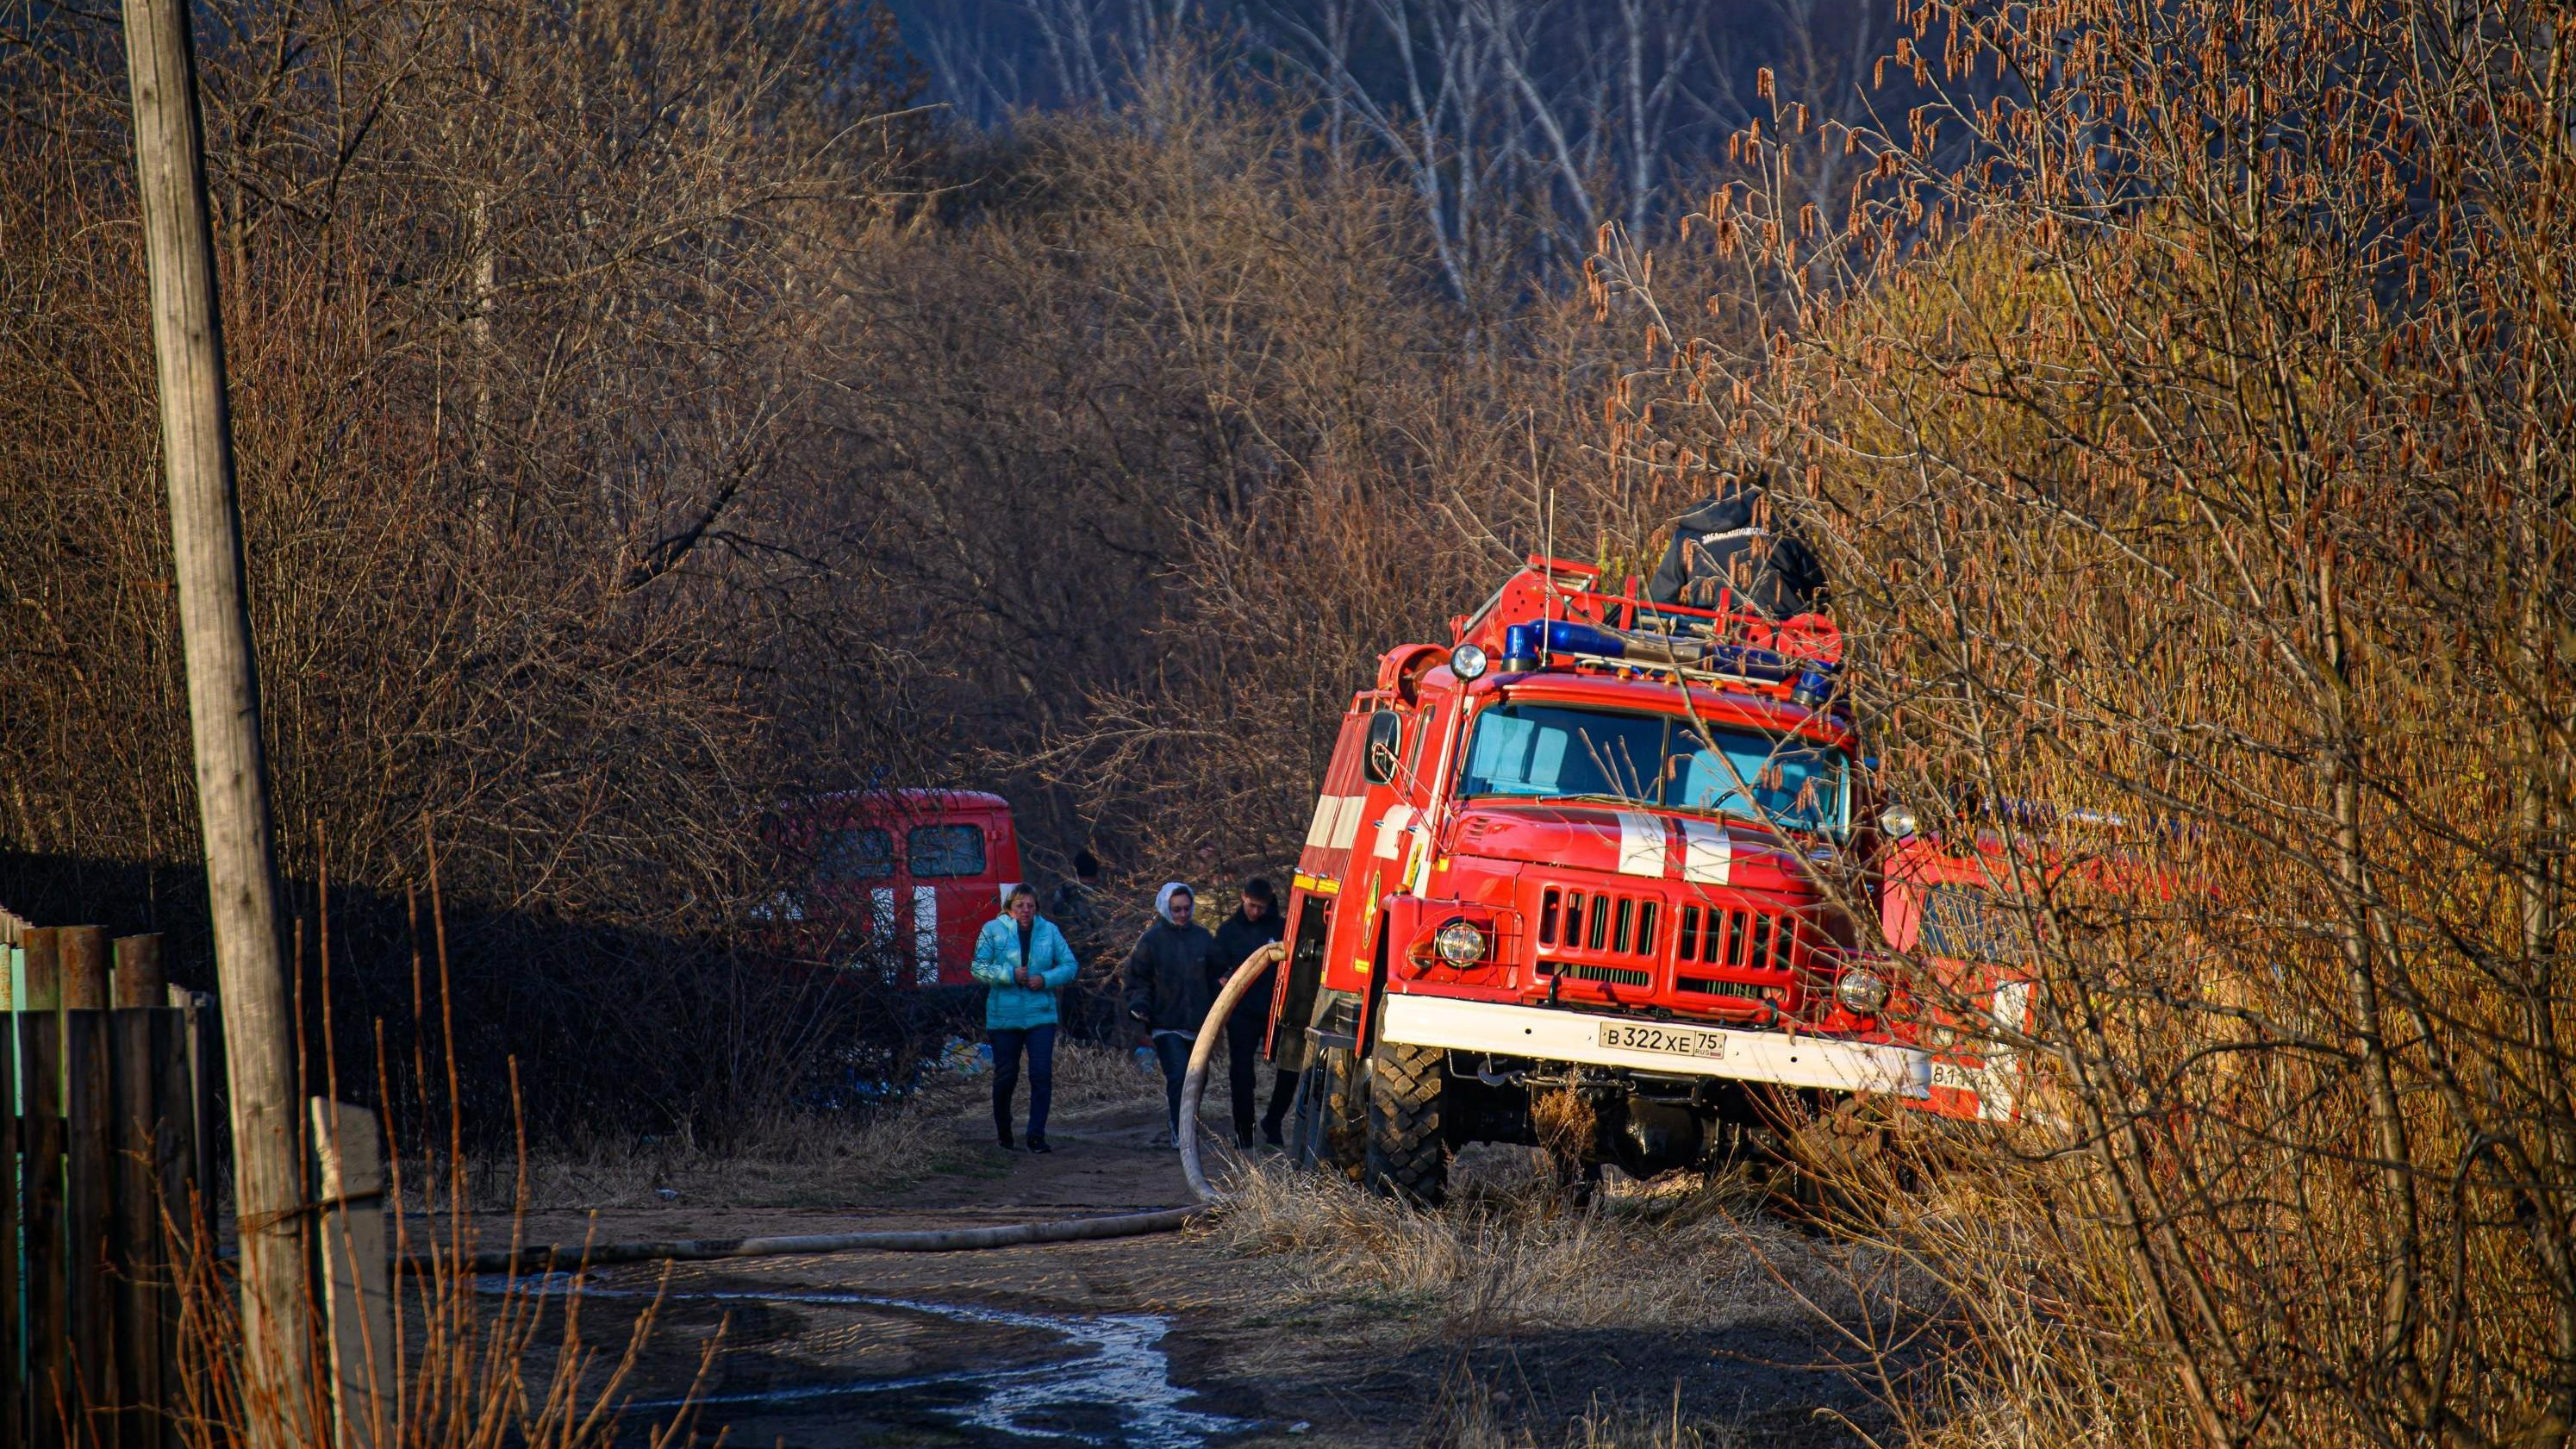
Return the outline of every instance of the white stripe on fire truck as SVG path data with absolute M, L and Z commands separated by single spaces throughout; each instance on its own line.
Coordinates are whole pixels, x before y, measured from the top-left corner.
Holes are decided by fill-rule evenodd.
M 935 887 L 916 886 L 913 891 L 916 985 L 933 986 L 938 983 L 939 970 L 938 951 L 938 910 Z
M 1374 851 L 1376 856 L 1388 859 L 1400 859 L 1400 844 L 1413 816 L 1413 808 L 1404 804 L 1395 804 L 1390 806 L 1384 818 L 1379 822 Z
M 1978 1092 L 1980 1117 L 1987 1120 L 2010 1120 L 2014 1115 L 2017 1102 L 2017 1051 L 1999 1041 L 1986 1054 Z M 1994 992 L 1989 1017 L 1999 1032 L 2021 1033 L 2029 1028 L 2028 1012 L 2032 983 L 2026 980 L 1998 984 Z
M 1320 796 L 1309 830 L 1304 838 L 1307 848 L 1322 848 L 1326 846 L 1337 818 L 1340 797 L 1327 794 Z
M 895 939 L 895 890 L 889 886 L 871 889 L 871 910 L 868 922 L 868 957 L 888 984 L 893 984 L 897 979 L 895 962 L 890 958 L 890 949 Z
M 1619 811 L 1620 843 L 1617 870 L 1623 874 L 1662 878 L 1666 873 L 1667 826 L 1662 817 L 1643 811 Z
M 1346 851 L 1352 847 L 1361 824 L 1364 811 L 1364 795 L 1337 796 L 1338 810 L 1328 848 Z
M 1684 839 L 1683 879 L 1688 882 L 1721 885 L 1730 884 L 1732 852 L 1731 838 L 1724 826 L 1716 822 L 1701 820 L 1684 820 L 1682 824 Z

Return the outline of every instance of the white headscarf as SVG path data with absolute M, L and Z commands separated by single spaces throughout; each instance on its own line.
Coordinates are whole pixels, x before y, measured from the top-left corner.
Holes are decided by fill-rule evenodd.
M 1172 899 L 1176 894 L 1189 894 L 1194 898 L 1196 894 L 1186 882 L 1172 881 L 1167 883 L 1158 891 L 1155 908 L 1157 916 L 1166 922 L 1172 922 L 1170 907 Z

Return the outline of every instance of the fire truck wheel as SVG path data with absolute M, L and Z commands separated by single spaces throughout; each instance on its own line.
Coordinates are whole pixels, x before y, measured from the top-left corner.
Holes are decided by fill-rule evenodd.
M 1792 1215 L 1823 1223 L 1866 1225 L 1878 1222 L 1891 1189 L 1901 1189 L 1898 1173 L 1901 1166 L 1888 1146 L 1889 1130 L 1877 1105 L 1862 1098 L 1844 1098 L 1792 1127 L 1785 1135 L 1787 1178 L 1781 1206 Z
M 1426 1204 L 1437 1203 L 1445 1192 L 1446 1154 L 1441 1121 L 1445 1082 L 1445 1050 L 1380 1042 L 1375 1052 L 1367 1105 L 1368 1123 L 1365 1181 L 1371 1191 L 1410 1198 Z
M 1301 1111 L 1299 1156 L 1301 1165 L 1314 1166 L 1356 1180 L 1362 1167 L 1367 1126 L 1364 1089 L 1352 1052 L 1328 1046 L 1318 1053 L 1317 1065 L 1310 1070 L 1306 1093 L 1307 1104 Z

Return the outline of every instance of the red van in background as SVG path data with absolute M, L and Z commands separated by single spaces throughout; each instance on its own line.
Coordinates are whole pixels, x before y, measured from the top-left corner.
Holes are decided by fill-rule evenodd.
M 1010 803 L 994 793 L 946 789 L 877 789 L 816 795 L 782 805 L 763 817 L 761 833 L 794 884 L 752 915 L 777 930 L 786 953 L 813 964 L 878 973 L 889 984 L 923 988 L 970 986 L 974 944 L 981 927 L 1000 913 L 1002 890 L 1022 881 L 1019 848 Z

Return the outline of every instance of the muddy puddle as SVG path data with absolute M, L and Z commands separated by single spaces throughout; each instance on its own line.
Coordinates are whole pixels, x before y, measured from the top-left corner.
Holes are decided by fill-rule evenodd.
M 1062 1315 L 838 1291 L 741 1288 L 670 1292 L 663 1297 L 662 1328 L 685 1341 L 694 1370 L 694 1349 L 722 1324 L 726 1352 L 697 1400 L 701 1426 L 728 1429 L 729 1443 L 815 1449 L 862 1444 L 1095 1446 L 1099 1449 L 1200 1449 L 1273 1425 L 1191 1406 L 1196 1396 L 1171 1382 L 1164 1318 L 1132 1314 Z M 629 1404 L 629 1423 L 661 1423 L 683 1403 L 671 1378 L 659 1373 L 646 1395 Z M 650 1298 L 651 1293 L 594 1282 L 580 1290 L 585 1300 Z

